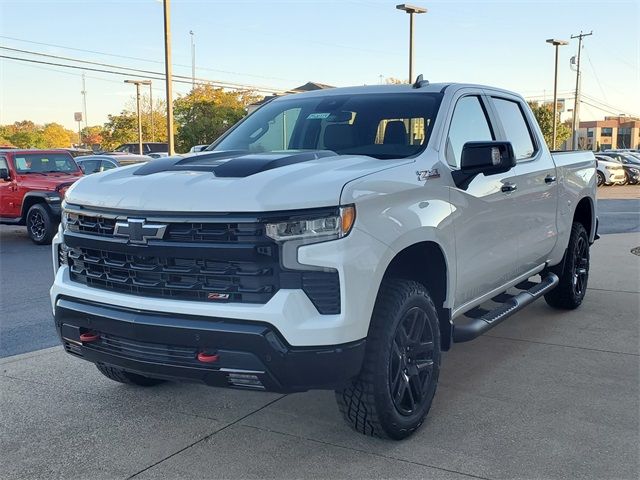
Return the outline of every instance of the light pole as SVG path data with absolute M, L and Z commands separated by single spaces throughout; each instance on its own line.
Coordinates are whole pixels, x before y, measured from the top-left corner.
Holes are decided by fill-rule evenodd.
M 138 134 L 139 154 L 141 155 L 143 154 L 142 141 L 142 127 L 140 105 L 140 85 L 151 85 L 151 80 L 126 80 L 123 82 L 130 84 L 136 84 L 136 102 L 137 112 L 138 130 Z
M 150 94 L 150 112 L 151 134 L 151 141 L 155 143 L 155 135 L 154 116 L 153 95 L 152 91 L 153 91 L 152 83 L 151 79 L 149 82 Z
M 556 144 L 557 122 L 558 122 L 557 115 L 557 93 L 558 71 L 558 47 L 562 45 L 566 45 L 569 43 L 566 41 L 555 39 L 547 39 L 546 42 L 553 45 L 555 48 L 555 65 L 554 82 L 553 105 L 553 116 L 552 139 L 552 150 L 556 150 Z
M 165 72 L 167 115 L 167 133 L 168 155 L 174 155 L 173 119 L 172 88 L 172 75 L 171 52 L 170 12 L 170 0 L 163 0 L 164 18 L 165 61 Z
M 193 30 L 190 30 L 189 32 L 191 39 L 191 49 L 192 71 L 192 89 L 196 88 L 195 87 L 195 45 L 194 34 Z
M 400 4 L 395 7 L 398 9 L 404 11 L 409 14 L 410 19 L 409 34 L 409 83 L 413 82 L 413 23 L 414 14 L 426 13 L 427 9 L 425 8 L 407 4 Z

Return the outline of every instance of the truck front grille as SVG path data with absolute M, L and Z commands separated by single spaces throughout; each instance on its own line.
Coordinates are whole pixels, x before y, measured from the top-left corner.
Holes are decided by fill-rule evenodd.
M 200 242 L 209 243 L 215 242 L 217 243 L 252 242 L 264 240 L 264 226 L 258 222 L 225 222 L 219 223 L 191 222 L 169 224 L 163 240 L 169 242 L 189 242 L 196 243 Z M 94 216 L 81 214 L 74 217 L 68 224 L 69 231 L 105 237 L 114 237 L 115 224 L 118 220 L 113 217 Z
M 303 289 L 320 314 L 339 314 L 341 307 L 339 275 L 337 271 L 289 270 L 281 266 L 279 245 L 265 234 L 265 223 L 275 218 L 283 218 L 281 213 L 264 213 L 260 218 L 238 215 L 234 220 L 224 215 L 217 217 L 166 217 L 154 215 L 146 218 L 146 223 L 166 226 L 161 237 L 135 244 L 125 237 L 114 235 L 116 223 L 146 216 L 86 211 L 77 206 L 68 218 L 67 227 L 64 236 L 71 280 L 92 287 L 139 296 L 218 303 L 266 303 L 281 289 Z
M 142 296 L 190 300 L 221 302 L 266 303 L 279 288 L 276 272 L 277 266 L 272 257 L 264 256 L 264 260 L 252 262 L 225 261 L 200 258 L 190 258 L 138 255 L 108 250 L 78 247 L 69 249 L 68 255 L 71 279 L 90 286 Z

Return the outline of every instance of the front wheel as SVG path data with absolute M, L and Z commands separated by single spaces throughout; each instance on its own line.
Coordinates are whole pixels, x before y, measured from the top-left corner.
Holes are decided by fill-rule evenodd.
M 362 371 L 350 385 L 335 394 L 338 406 L 346 421 L 357 431 L 367 435 L 397 439 L 407 438 L 421 426 L 430 408 L 437 386 L 440 363 L 440 334 L 437 310 L 426 289 L 417 282 L 399 279 L 389 279 L 382 283 L 373 313 Z
M 29 236 L 33 242 L 39 245 L 49 244 L 56 232 L 57 225 L 48 208 L 41 204 L 34 204 L 28 211 L 26 219 L 26 224 Z
M 574 222 L 572 226 L 569 243 L 565 256 L 564 265 L 560 274 L 560 268 L 552 269 L 559 277 L 559 284 L 552 290 L 545 295 L 546 302 L 552 307 L 562 309 L 574 309 L 580 306 L 585 296 L 588 282 L 590 254 L 589 249 L 589 238 L 586 230 L 582 224 Z

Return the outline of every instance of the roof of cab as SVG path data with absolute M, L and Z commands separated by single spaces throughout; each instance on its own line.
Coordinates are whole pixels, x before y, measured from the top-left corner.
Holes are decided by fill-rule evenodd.
M 425 79 L 418 88 L 412 84 L 367 85 L 363 86 L 343 87 L 325 89 L 299 93 L 294 94 L 296 98 L 301 97 L 319 97 L 346 94 L 396 93 L 404 92 L 409 93 L 444 93 L 445 90 L 451 87 L 456 89 L 465 88 L 483 89 L 503 92 L 513 95 L 519 96 L 517 93 L 495 87 L 484 85 L 460 83 L 428 83 Z M 291 95 L 283 95 L 274 99 L 274 101 L 280 101 L 291 98 Z

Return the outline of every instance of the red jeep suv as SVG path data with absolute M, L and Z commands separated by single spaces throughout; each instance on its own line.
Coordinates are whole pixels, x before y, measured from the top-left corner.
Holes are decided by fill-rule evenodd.
M 50 243 L 57 230 L 60 219 L 62 199 L 67 188 L 82 175 L 82 172 L 68 152 L 60 150 L 2 150 L 0 154 L 0 224 L 11 224 L 26 225 L 29 236 L 37 245 Z

